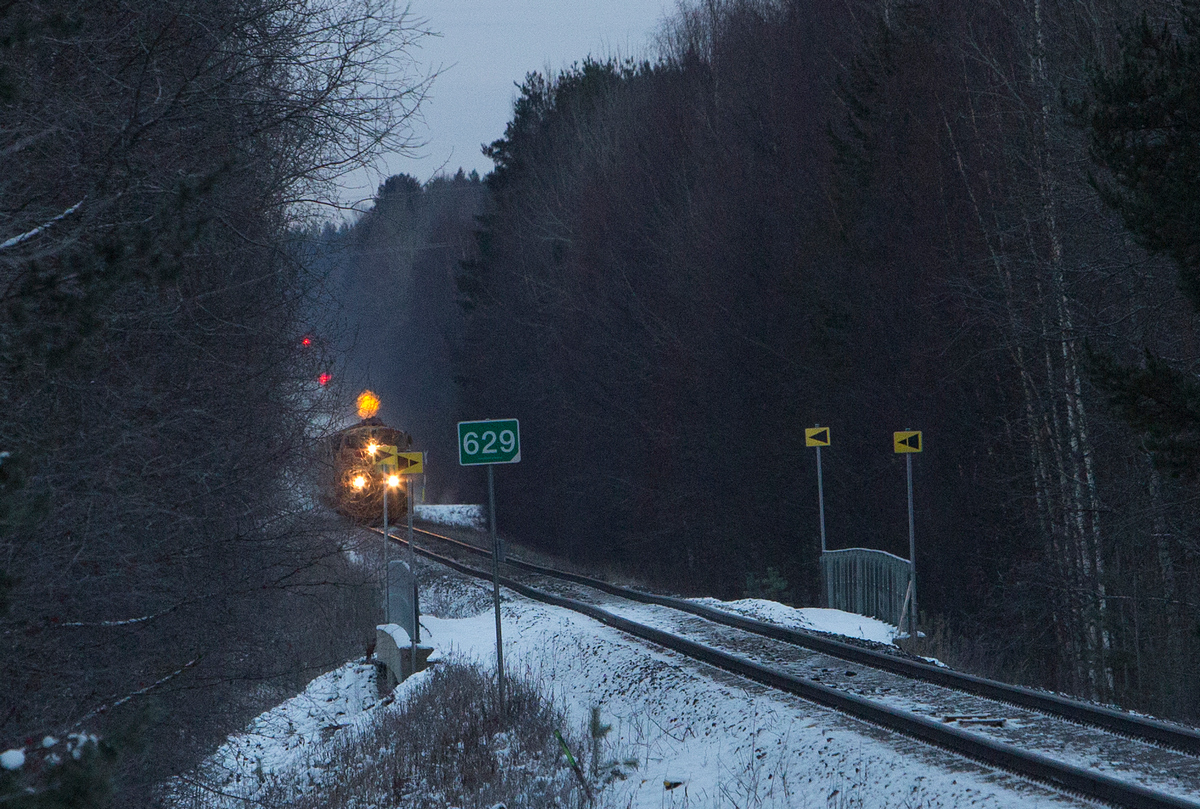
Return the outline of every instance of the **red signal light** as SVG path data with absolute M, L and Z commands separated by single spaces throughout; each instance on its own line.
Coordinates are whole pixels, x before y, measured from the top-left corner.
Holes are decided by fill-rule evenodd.
M 302 338 L 301 343 L 304 346 L 309 346 L 313 343 L 311 336 L 305 336 Z
M 326 372 L 319 375 L 318 379 L 319 385 L 324 386 L 332 379 L 332 375 Z

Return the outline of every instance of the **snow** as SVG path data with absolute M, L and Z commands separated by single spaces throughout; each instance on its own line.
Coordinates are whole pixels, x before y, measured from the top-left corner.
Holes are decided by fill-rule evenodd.
M 426 505 L 416 505 L 413 512 L 415 518 L 441 525 L 474 528 L 482 530 L 485 526 L 485 518 L 483 506 L 475 504 L 439 505 Z
M 15 770 L 21 768 L 25 762 L 25 755 L 23 749 L 10 749 L 0 754 L 0 767 L 6 770 Z
M 898 634 L 895 626 L 877 619 L 835 609 L 817 608 L 797 608 L 762 599 L 746 599 L 724 602 L 711 598 L 689 599 L 699 604 L 768 623 L 790 628 L 828 633 L 886 644 L 893 643 Z
M 201 766 L 200 774 L 208 786 L 221 790 L 230 799 L 224 805 L 241 807 L 259 802 L 274 790 L 319 782 L 332 764 L 331 751 L 338 736 L 364 728 L 372 710 L 401 698 L 428 675 L 423 671 L 399 684 L 388 700 L 377 693 L 374 664 L 359 658 L 311 681 L 302 693 L 259 715 L 244 732 L 230 737 Z M 183 785 L 179 782 L 167 786 L 168 792 L 184 792 Z
M 698 663 L 632 638 L 583 616 L 505 593 L 503 632 L 506 668 L 540 681 L 583 738 L 592 706 L 600 707 L 603 722 L 614 727 L 605 741 L 607 759 L 637 758 L 638 768 L 610 787 L 603 805 L 637 807 L 748 805 L 768 807 L 830 806 L 1018 807 L 1071 805 L 1071 800 L 1015 776 L 999 773 Z M 449 654 L 495 667 L 495 625 L 490 611 L 471 618 L 453 619 L 423 618 L 433 642 Z M 858 617 L 822 610 L 809 618 L 820 632 L 836 626 L 863 629 Z
M 503 634 L 508 673 L 537 681 L 565 714 L 576 739 L 586 739 L 591 710 L 599 706 L 602 721 L 614 728 L 602 742 L 605 760 L 636 760 L 637 767 L 621 767 L 624 777 L 605 788 L 597 805 L 643 809 L 690 806 L 817 807 L 821 806 L 1024 807 L 1080 805 L 1074 800 L 1017 777 L 995 771 L 696 662 L 628 636 L 581 615 L 531 601 L 505 590 L 503 594 Z M 259 716 L 244 732 L 229 739 L 204 765 L 205 780 L 231 797 L 230 808 L 260 799 L 274 786 L 319 783 L 331 764 L 330 746 L 340 734 L 353 733 L 391 700 L 378 697 L 371 663 L 358 659 L 312 681 L 302 694 Z M 423 638 L 446 658 L 476 661 L 487 669 L 495 666 L 495 624 L 485 584 L 448 575 L 439 577 L 421 596 L 430 611 L 459 617 L 422 616 Z M 701 602 L 772 622 L 888 643 L 895 628 L 869 618 L 825 609 L 797 609 L 758 599 L 723 603 L 707 599 Z M 392 695 L 397 702 L 428 675 L 420 673 L 400 684 Z
M 411 646 L 411 637 L 405 629 L 397 624 L 392 623 L 376 626 L 377 630 L 382 631 L 390 635 L 398 648 L 403 649 Z

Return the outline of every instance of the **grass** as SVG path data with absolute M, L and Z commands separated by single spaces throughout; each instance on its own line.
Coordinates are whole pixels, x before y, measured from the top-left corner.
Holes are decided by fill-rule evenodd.
M 955 670 L 1003 682 L 1037 687 L 1039 677 L 1026 665 L 1016 664 L 1017 655 L 1005 655 L 994 640 L 963 632 L 950 624 L 940 616 L 923 616 L 919 638 L 906 637 L 895 644 L 906 652 L 923 657 L 934 658 Z
M 332 785 L 289 805 L 301 809 L 402 805 L 416 807 L 490 807 L 500 803 L 531 808 L 578 805 L 568 771 L 562 766 L 554 732 L 563 719 L 529 681 L 511 678 L 507 681 L 505 715 L 500 714 L 494 680 L 478 667 L 452 662 L 436 667 L 432 674 L 400 708 L 382 714 L 362 735 L 339 744 L 332 757 L 339 763 Z

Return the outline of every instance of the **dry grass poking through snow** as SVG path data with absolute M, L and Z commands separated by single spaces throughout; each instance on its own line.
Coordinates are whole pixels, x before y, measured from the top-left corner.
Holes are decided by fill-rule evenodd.
M 333 764 L 319 785 L 304 797 L 283 796 L 265 801 L 265 805 L 301 809 L 385 809 L 392 806 L 486 808 L 502 802 L 511 807 L 573 807 L 585 804 L 559 751 L 553 730 L 562 727 L 563 719 L 529 682 L 512 678 L 507 682 L 507 713 L 500 717 L 494 680 L 479 668 L 456 662 L 445 662 L 398 707 L 380 712 L 360 735 L 348 735 L 330 751 Z

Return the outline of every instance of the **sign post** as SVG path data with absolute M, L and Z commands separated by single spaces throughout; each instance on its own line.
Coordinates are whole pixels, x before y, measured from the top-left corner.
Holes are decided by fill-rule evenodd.
M 805 438 L 806 446 L 816 448 L 818 487 L 820 535 L 821 545 L 821 552 L 825 553 L 827 549 L 823 500 L 823 485 L 821 459 L 821 447 L 830 445 L 830 431 L 828 427 L 817 426 L 805 429 Z
M 390 594 L 389 589 L 390 585 L 388 567 L 389 569 L 389 542 L 388 533 L 389 529 L 388 510 L 389 491 L 385 479 L 383 494 L 383 554 L 384 558 L 383 571 L 384 624 L 390 623 Z
M 383 543 L 384 549 L 383 582 L 384 604 L 384 623 L 390 623 L 390 606 L 389 541 L 389 517 L 388 513 L 390 481 L 390 477 L 395 474 L 398 464 L 397 454 L 399 449 L 394 445 L 377 445 L 372 441 L 368 448 L 368 453 L 373 457 L 379 456 L 374 465 L 380 468 L 384 475 L 383 500 Z
M 805 446 L 816 448 L 820 539 L 820 549 L 823 557 L 827 550 L 823 496 L 823 485 L 821 455 L 821 447 L 830 445 L 830 428 L 817 425 L 814 427 L 805 429 Z M 828 586 L 826 580 L 824 563 L 820 561 L 821 581 L 821 602 L 826 606 L 824 602 L 828 600 Z
M 499 562 L 501 553 L 497 536 L 493 468 L 495 464 L 520 462 L 519 420 L 515 419 L 458 422 L 459 463 L 464 466 L 487 465 L 488 475 L 489 519 L 492 547 L 494 612 L 495 616 L 498 692 L 501 715 L 505 710 L 505 694 L 499 583 Z
M 909 601 L 910 613 L 908 620 L 910 636 L 915 640 L 917 636 L 917 593 L 915 571 L 915 540 L 912 477 L 912 455 L 922 451 L 922 432 L 907 430 L 894 432 L 894 453 L 906 454 L 909 543 L 910 549 L 910 597 Z
M 399 473 L 406 476 L 407 534 L 409 565 L 412 576 L 412 604 L 410 634 L 411 647 L 410 670 L 415 674 L 417 663 L 417 647 L 419 636 L 418 607 L 418 589 L 416 577 L 413 520 L 414 505 L 413 488 L 414 475 L 423 474 L 424 452 L 404 452 L 398 453 L 398 459 L 406 461 L 407 465 L 399 467 Z

